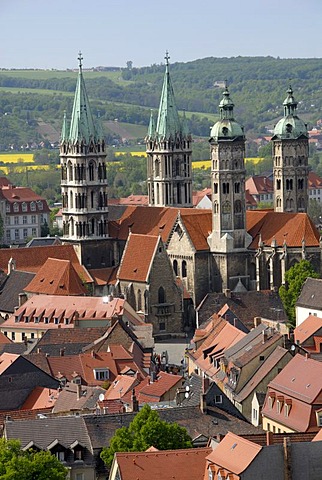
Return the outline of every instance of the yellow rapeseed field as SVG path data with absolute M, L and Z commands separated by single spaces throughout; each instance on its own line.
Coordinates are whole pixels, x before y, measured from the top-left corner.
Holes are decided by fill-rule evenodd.
M 140 156 L 145 157 L 147 156 L 146 152 L 143 151 L 139 151 L 135 152 L 131 151 L 129 152 L 115 152 L 115 156 L 117 156 L 129 154 L 133 156 Z
M 31 153 L 2 153 L 4 154 L 0 154 L 0 162 L 7 163 L 33 163 L 34 161 L 34 155 Z

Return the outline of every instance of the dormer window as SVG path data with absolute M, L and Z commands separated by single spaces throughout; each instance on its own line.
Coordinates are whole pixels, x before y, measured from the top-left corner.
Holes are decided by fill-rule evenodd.
M 23 202 L 22 205 L 22 211 L 25 212 L 27 211 L 27 206 L 26 202 Z
M 36 211 L 36 206 L 35 202 L 31 202 L 30 205 L 30 210 L 32 211 Z
M 43 202 L 41 201 L 36 202 L 38 203 L 38 206 L 39 210 L 43 210 Z
M 268 405 L 270 409 L 272 409 L 274 404 L 275 399 L 275 395 L 272 391 L 269 395 L 268 400 Z
M 10 204 L 8 203 L 6 203 L 6 212 L 9 213 L 10 213 Z
M 14 202 L 13 207 L 13 211 L 15 212 L 19 212 L 19 204 L 16 202 Z
M 276 410 L 279 415 L 281 412 L 282 407 L 283 403 L 283 399 L 284 398 L 280 397 L 277 399 L 276 406 Z
M 286 399 L 285 402 L 284 407 L 284 411 L 285 417 L 288 417 L 289 416 L 292 405 L 292 401 L 290 399 Z
M 109 369 L 107 368 L 98 368 L 93 370 L 94 374 L 94 378 L 99 381 L 101 381 L 109 379 Z

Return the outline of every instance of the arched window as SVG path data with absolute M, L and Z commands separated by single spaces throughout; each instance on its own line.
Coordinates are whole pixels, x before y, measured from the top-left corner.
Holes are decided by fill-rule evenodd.
M 140 289 L 138 289 L 137 296 L 137 310 L 140 311 L 142 310 L 142 294 Z
M 155 176 L 158 177 L 160 176 L 160 162 L 158 158 L 155 161 Z
M 178 276 L 178 263 L 176 259 L 173 261 L 173 267 L 175 275 Z
M 91 161 L 89 164 L 89 180 L 92 181 L 94 180 L 94 162 Z
M 299 190 L 303 190 L 304 186 L 304 179 L 298 179 L 298 188 Z
M 234 192 L 238 194 L 239 192 L 240 194 L 240 184 L 239 182 L 235 182 L 234 187 Z
M 276 189 L 279 190 L 281 189 L 281 181 L 282 180 L 278 179 L 276 181 Z
M 228 182 L 224 182 L 222 185 L 223 189 L 223 194 L 229 194 L 229 184 Z
M 185 260 L 183 260 L 182 263 L 182 278 L 186 278 L 187 276 L 187 264 Z
M 175 161 L 175 176 L 180 176 L 180 161 L 178 157 Z
M 161 286 L 160 285 L 158 292 L 158 302 L 159 304 L 166 303 L 166 297 L 164 288 Z
M 214 194 L 218 194 L 218 183 L 214 183 Z

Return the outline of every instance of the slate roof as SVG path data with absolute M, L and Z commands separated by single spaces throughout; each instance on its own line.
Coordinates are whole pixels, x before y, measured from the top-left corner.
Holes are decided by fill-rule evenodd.
M 255 391 L 257 386 L 263 379 L 267 377 L 273 368 L 282 360 L 284 356 L 290 355 L 288 351 L 280 346 L 277 346 L 276 348 L 267 358 L 260 366 L 246 384 L 235 397 L 236 402 L 241 402 L 244 400 Z
M 248 440 L 229 432 L 214 450 L 208 455 L 207 460 L 235 474 L 239 475 L 245 471 L 262 449 L 262 447 Z
M 66 260 L 53 258 L 48 258 L 36 274 L 29 284 L 25 286 L 25 291 L 31 293 L 51 295 L 85 295 L 88 293 L 73 265 L 70 260 Z
M 237 318 L 250 329 L 254 327 L 254 317 L 261 317 L 282 322 L 288 321 L 282 302 L 278 294 L 268 290 L 266 291 L 252 291 L 235 293 L 231 292 L 231 297 L 229 298 L 223 293 L 209 293 L 204 300 L 199 310 L 199 320 L 201 325 L 210 318 L 213 313 L 218 313 L 226 303 L 230 310 L 235 313 Z
M 89 386 L 81 386 L 81 395 L 77 398 L 77 392 L 78 386 L 74 383 L 70 383 L 63 388 L 59 393 L 58 397 L 53 408 L 53 413 L 66 412 L 73 410 L 94 410 L 99 399 L 100 395 L 105 393 L 105 389 L 98 386 L 91 387 Z
M 131 234 L 130 232 L 122 258 L 120 267 L 116 276 L 121 280 L 133 281 L 140 282 L 147 282 L 149 277 L 150 269 L 160 240 L 159 236 Z
M 114 462 L 116 462 L 122 479 L 127 480 L 149 480 L 153 479 L 164 480 L 182 480 L 201 479 L 206 465 L 206 457 L 213 450 L 208 447 L 197 448 L 177 450 L 136 452 L 124 453 L 116 453 Z
M 175 422 L 187 429 L 189 435 L 193 438 L 200 434 L 207 436 L 224 435 L 229 431 L 234 431 L 236 434 L 257 433 L 261 430 L 254 426 L 215 407 L 209 407 L 209 414 L 203 414 L 198 407 L 173 407 L 175 408 L 157 409 L 161 419 L 170 422 Z M 128 426 L 135 416 L 134 412 L 115 415 L 86 415 L 83 417 L 88 429 L 88 431 L 94 449 L 98 449 L 109 444 L 110 440 L 114 434 L 116 429 L 124 426 Z
M 92 450 L 90 439 L 86 429 L 86 425 L 84 420 L 81 416 L 47 417 L 29 420 L 11 421 L 5 423 L 5 435 L 7 439 L 19 439 L 23 448 L 32 441 L 39 447 L 45 450 L 56 438 L 60 444 L 69 449 L 76 440 L 91 452 Z
M 5 281 L 0 292 L 0 311 L 4 312 L 13 313 L 15 308 L 19 305 L 19 294 L 23 292 L 27 284 L 33 279 L 35 274 L 27 272 L 17 270 L 13 270 L 7 277 Z
M 296 303 L 296 306 L 306 307 L 319 310 L 321 309 L 322 285 L 322 279 L 317 279 L 308 277 L 303 284 L 301 292 L 299 297 Z
M 61 245 L 62 243 L 58 236 L 54 236 L 56 237 L 36 237 L 31 239 L 26 245 L 27 248 L 33 247 L 48 246 L 57 245 Z

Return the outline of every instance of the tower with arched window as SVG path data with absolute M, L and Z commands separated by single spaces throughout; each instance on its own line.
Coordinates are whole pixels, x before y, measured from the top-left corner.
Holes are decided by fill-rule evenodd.
M 248 236 L 246 228 L 245 169 L 245 137 L 243 129 L 234 119 L 234 105 L 226 84 L 222 99 L 219 105 L 220 119 L 212 128 L 210 141 L 211 149 L 212 212 L 212 231 L 208 239 L 211 251 L 220 256 L 214 255 L 215 262 L 217 266 L 217 276 L 216 289 L 232 288 L 239 278 L 246 277 L 246 260 L 240 253 L 246 253 L 246 248 L 250 242 Z M 229 278 L 235 274 L 236 278 L 230 282 Z
M 272 138 L 273 146 L 273 164 L 274 186 L 274 210 L 277 212 L 307 212 L 308 204 L 308 177 L 309 169 L 308 164 L 309 148 L 308 133 L 306 124 L 297 116 L 297 103 L 293 95 L 293 90 L 290 86 L 287 92 L 287 96 L 283 103 L 284 109 L 284 117 L 277 124 L 274 129 L 274 133 Z
M 105 143 L 99 119 L 95 123 L 92 115 L 83 77 L 82 70 L 82 58 L 81 53 L 78 58 L 79 62 L 79 70 L 70 125 L 68 124 L 65 113 L 62 130 L 60 148 L 61 180 L 63 227 L 63 238 L 64 242 L 72 241 L 81 244 L 93 242 L 105 239 L 108 235 L 108 205 L 106 159 Z M 86 261 L 82 254 L 82 261 L 86 264 L 93 264 L 91 260 Z
M 188 129 L 185 116 L 180 119 L 175 101 L 174 93 L 169 72 L 169 56 L 166 52 L 166 68 L 156 126 L 154 120 L 153 113 L 151 112 L 150 122 L 146 141 L 147 163 L 147 177 L 149 205 L 154 206 L 192 207 L 192 187 L 191 146 L 192 139 Z

